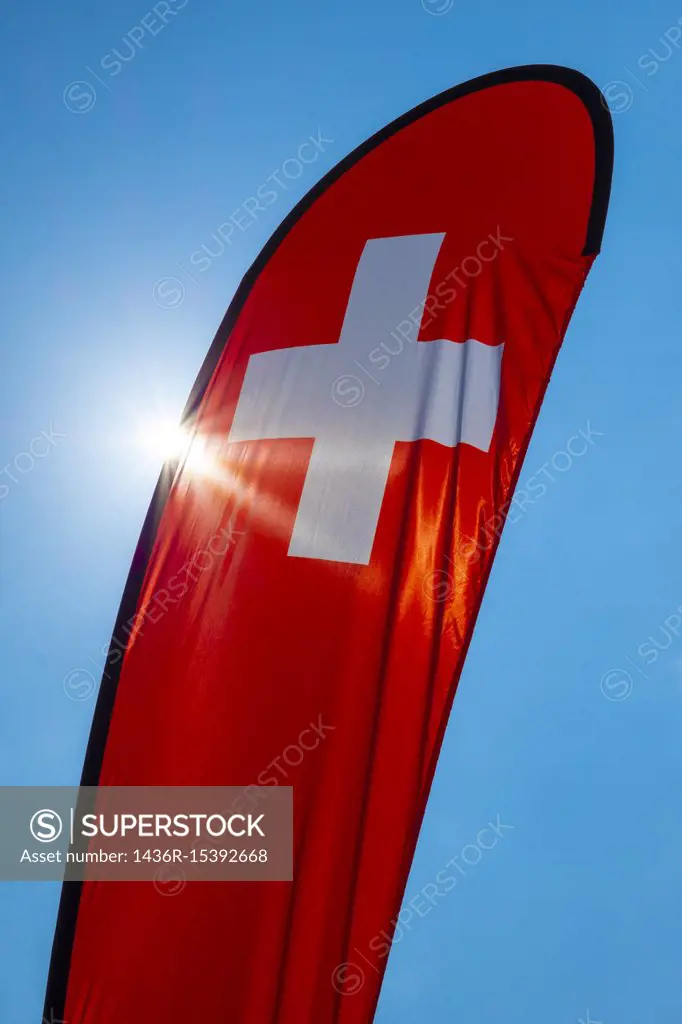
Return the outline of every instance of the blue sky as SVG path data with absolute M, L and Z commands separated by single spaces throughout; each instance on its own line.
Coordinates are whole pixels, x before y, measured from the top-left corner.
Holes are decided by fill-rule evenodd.
M 2 170 L 3 396 L 0 492 L 0 587 L 3 669 L 0 681 L 0 784 L 76 783 L 95 701 L 85 671 L 98 675 L 132 553 L 159 468 L 159 456 L 141 449 L 138 436 L 148 418 L 178 417 L 213 333 L 242 275 L 288 210 L 339 159 L 386 122 L 446 87 L 500 67 L 531 62 L 567 64 L 609 89 L 616 134 L 615 178 L 604 246 L 572 321 L 520 481 L 539 473 L 547 491 L 505 532 L 461 684 L 407 892 L 415 910 L 391 956 L 377 1019 L 383 1024 L 435 1021 L 637 1024 L 678 1019 L 682 1010 L 679 786 L 682 781 L 682 606 L 680 402 L 680 98 L 682 53 L 675 44 L 682 11 L 671 2 L 472 3 L 444 0 L 348 0 L 338 4 L 177 0 L 163 29 L 140 0 L 104 5 L 5 1 L 0 10 L 3 38 Z M 58 895 L 57 886 L 0 886 L 0 1017 L 9 1024 L 37 1024 L 40 1014 Z M 192 283 L 180 267 L 258 187 L 320 129 L 331 143 Z M 454 856 L 463 867 L 455 887 L 425 915 L 420 892 Z M 498 815 L 504 838 L 480 856 L 462 853 Z M 589 425 L 593 443 L 563 471 L 567 439 Z

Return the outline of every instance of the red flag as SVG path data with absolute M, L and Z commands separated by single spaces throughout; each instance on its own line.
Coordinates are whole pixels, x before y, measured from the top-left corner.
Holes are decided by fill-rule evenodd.
M 290 214 L 244 279 L 211 348 L 185 415 L 194 436 L 185 460 L 162 477 L 135 556 L 95 716 L 82 782 L 92 785 L 293 785 L 295 812 L 295 879 L 293 883 L 190 883 L 171 899 L 144 883 L 70 883 L 64 888 L 46 1003 L 48 1011 L 72 1024 L 159 1024 L 174 1021 L 250 1024 L 362 1024 L 371 1020 L 447 719 L 504 519 L 563 335 L 603 234 L 612 165 L 611 122 L 597 88 L 579 73 L 556 67 L 534 66 L 497 72 L 446 92 L 398 119 L 341 162 Z

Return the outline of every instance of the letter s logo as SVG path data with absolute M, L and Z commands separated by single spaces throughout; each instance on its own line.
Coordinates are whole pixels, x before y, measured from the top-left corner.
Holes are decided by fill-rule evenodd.
M 35 813 L 31 819 L 30 826 L 31 833 L 36 840 L 40 842 L 52 842 L 58 838 L 62 831 L 62 823 L 61 819 L 57 813 L 48 809 L 44 809 Z

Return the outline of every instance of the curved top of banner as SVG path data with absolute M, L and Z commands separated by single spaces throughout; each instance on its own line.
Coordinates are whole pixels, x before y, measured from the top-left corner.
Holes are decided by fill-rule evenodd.
M 578 99 L 591 123 L 594 136 L 594 182 L 589 215 L 584 226 L 584 243 L 581 251 L 584 256 L 596 256 L 600 253 L 609 202 L 613 166 L 614 144 L 612 119 L 607 102 L 596 85 L 581 72 L 564 66 L 538 64 L 513 67 L 491 72 L 450 88 L 424 101 L 383 127 L 353 150 L 319 180 L 293 208 L 271 236 L 243 278 L 218 329 L 196 380 L 183 414 L 183 421 L 195 411 L 236 320 L 257 277 L 290 231 L 316 201 L 347 172 L 384 142 L 433 112 L 457 101 L 502 86 L 532 83 L 562 86 Z

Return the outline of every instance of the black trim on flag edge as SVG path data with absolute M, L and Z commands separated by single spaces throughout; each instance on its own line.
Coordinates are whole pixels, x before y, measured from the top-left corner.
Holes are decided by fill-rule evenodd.
M 455 100 L 495 86 L 531 81 L 562 85 L 581 100 L 591 118 L 595 143 L 595 175 L 592 200 L 583 255 L 597 255 L 600 250 L 610 195 L 614 147 L 612 121 L 607 103 L 597 86 L 580 72 L 557 65 L 528 65 L 509 68 L 483 75 L 438 94 L 402 115 L 374 134 L 333 167 L 295 206 L 275 231 L 243 278 L 218 329 L 197 377 L 182 417 L 183 422 L 191 421 L 198 408 L 239 315 L 258 276 L 290 230 L 321 195 L 364 156 L 387 139 L 427 114 Z M 65 1007 L 72 948 L 75 935 L 82 882 L 63 882 L 52 950 L 44 1007 L 44 1020 L 61 1020 Z M 178 465 L 169 463 L 162 468 L 133 557 L 115 624 L 109 654 L 113 651 L 114 640 L 135 615 L 155 537 Z M 123 661 L 121 657 L 101 682 L 86 752 L 80 786 L 97 786 Z M 474 612 L 468 636 L 464 638 L 460 669 L 464 663 L 503 529 L 492 549 L 488 572 L 483 580 L 478 605 Z M 551 375 L 552 366 L 516 468 L 510 494 L 515 490 Z M 419 826 L 422 821 L 438 757 L 429 768 Z M 579 296 L 579 291 L 566 318 L 562 340 Z M 456 687 L 443 722 L 447 724 Z M 443 736 L 441 732 L 435 750 L 438 755 Z

